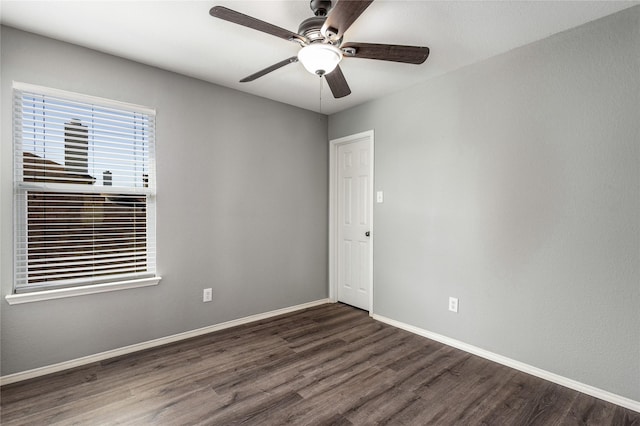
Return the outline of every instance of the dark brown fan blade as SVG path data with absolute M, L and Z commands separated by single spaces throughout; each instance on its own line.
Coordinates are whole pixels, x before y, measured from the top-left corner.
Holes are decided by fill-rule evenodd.
M 372 2 L 374 0 L 339 0 L 335 6 L 331 9 L 321 30 L 322 34 L 331 39 L 336 40 L 340 39 L 347 30 Z
M 297 56 L 294 56 L 279 62 L 240 80 L 241 83 L 248 82 L 252 81 L 267 74 L 293 62 L 297 62 L 298 60 Z
M 350 57 L 372 59 L 398 62 L 414 64 L 422 64 L 427 58 L 430 51 L 428 47 L 409 46 L 399 45 L 376 44 L 366 43 L 346 43 L 341 46 L 345 57 Z
M 209 12 L 211 16 L 253 29 L 264 32 L 289 41 L 300 41 L 304 42 L 308 41 L 304 37 L 285 29 L 238 12 L 232 10 L 222 6 L 214 6 Z
M 326 80 L 333 94 L 334 98 L 341 98 L 349 95 L 351 91 L 339 65 L 330 73 L 325 75 Z

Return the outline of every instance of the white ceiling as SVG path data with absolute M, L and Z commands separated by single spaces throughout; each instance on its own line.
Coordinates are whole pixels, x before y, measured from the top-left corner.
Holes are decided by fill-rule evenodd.
M 106 1 L 91 0 L 59 1 L 2 0 L 0 13 L 3 24 L 123 57 L 306 109 L 331 114 L 405 88 L 465 66 L 632 6 L 640 1 L 429 1 L 375 0 L 346 33 L 345 41 L 417 45 L 430 46 L 430 56 L 423 65 L 412 65 L 352 58 L 343 59 L 341 66 L 353 93 L 342 99 L 334 100 L 324 80 L 308 73 L 300 63 L 291 64 L 249 83 L 238 83 L 241 78 L 296 54 L 299 48 L 295 43 L 211 17 L 208 12 L 213 5 L 221 5 L 296 32 L 300 22 L 312 15 L 308 0 L 273 1 L 269 0 L 246 1 L 242 0 Z

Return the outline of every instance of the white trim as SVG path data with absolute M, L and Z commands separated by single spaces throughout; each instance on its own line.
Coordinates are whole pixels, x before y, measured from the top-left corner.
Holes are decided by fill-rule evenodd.
M 329 245 L 329 300 L 332 302 L 337 302 L 338 295 L 337 282 L 337 267 L 336 262 L 337 250 L 336 246 L 337 240 L 336 210 L 338 205 L 337 196 L 337 154 L 339 145 L 350 143 L 362 139 L 367 139 L 370 143 L 370 174 L 371 178 L 370 211 L 370 219 L 371 229 L 369 261 L 369 312 L 370 316 L 373 316 L 373 295 L 374 291 L 373 268 L 373 248 L 375 235 L 373 222 L 374 218 L 373 214 L 375 186 L 374 163 L 375 148 L 374 137 L 374 130 L 370 130 L 336 139 L 330 140 L 329 153 L 330 168 L 329 173 Z
M 164 345 L 210 333 L 245 324 L 270 318 L 276 316 L 293 312 L 329 303 L 328 298 L 319 300 L 250 316 L 221 323 L 140 343 L 83 357 L 51 365 L 12 374 L 0 377 L 0 386 L 1 386 L 74 368 L 111 358 L 139 351 Z
M 162 278 L 157 276 L 146 278 L 129 280 L 117 282 L 113 282 L 83 286 L 64 288 L 49 290 L 36 291 L 25 293 L 11 294 L 4 296 L 9 305 L 12 305 L 50 300 L 71 297 L 93 294 L 114 291 L 157 285 Z
M 594 397 L 629 409 L 640 413 L 640 401 L 636 401 L 574 380 L 527 364 L 477 347 L 451 338 L 379 315 L 372 316 L 376 320 L 447 345 L 523 372 L 560 385 Z
M 102 194 L 119 194 L 146 195 L 155 195 L 155 191 L 148 188 L 131 188 L 115 186 L 110 187 L 100 186 L 91 186 L 84 184 L 58 183 L 43 182 L 16 182 L 16 186 L 20 189 L 28 191 L 31 190 L 35 191 L 60 192 Z
M 13 81 L 12 89 L 46 96 L 61 97 L 74 101 L 98 104 L 98 105 L 113 108 L 119 108 L 150 115 L 156 115 L 155 109 L 140 105 L 89 95 L 58 89 L 21 82 Z

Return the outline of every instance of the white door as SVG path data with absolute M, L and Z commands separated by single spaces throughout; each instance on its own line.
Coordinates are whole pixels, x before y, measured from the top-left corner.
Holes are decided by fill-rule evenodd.
M 338 145 L 337 150 L 337 165 L 336 188 L 337 192 L 336 231 L 336 253 L 337 297 L 339 301 L 370 311 L 371 277 L 371 212 L 372 204 L 371 195 L 372 191 L 371 172 L 371 142 L 369 138 L 362 139 Z

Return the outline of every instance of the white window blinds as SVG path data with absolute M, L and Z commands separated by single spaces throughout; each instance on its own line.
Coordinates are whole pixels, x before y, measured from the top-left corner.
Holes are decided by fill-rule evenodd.
M 20 292 L 55 287 L 75 286 L 155 276 L 155 165 L 154 160 L 155 112 L 147 108 L 29 85 L 14 84 L 15 255 L 15 291 Z

